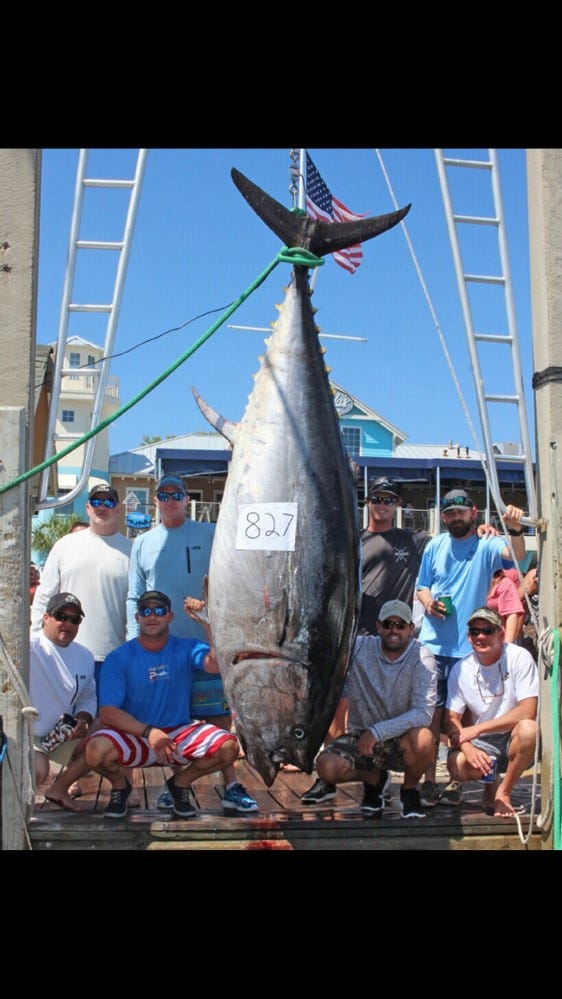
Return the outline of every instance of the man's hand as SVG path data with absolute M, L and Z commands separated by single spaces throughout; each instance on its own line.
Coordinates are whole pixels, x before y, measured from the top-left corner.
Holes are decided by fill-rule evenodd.
M 185 760 L 181 755 L 176 745 L 165 732 L 153 726 L 149 733 L 147 739 L 159 763 L 164 765 L 185 764 Z
M 524 515 L 524 511 L 520 508 L 513 505 L 507 505 L 505 514 L 502 514 L 503 521 L 507 529 L 517 529 L 520 525 L 520 520 Z
M 184 599 L 184 612 L 194 620 L 204 625 L 208 624 L 208 618 L 205 601 L 189 596 Z
M 357 747 L 360 753 L 365 756 L 368 757 L 373 755 L 377 740 L 371 731 L 368 729 L 363 732 L 358 740 Z

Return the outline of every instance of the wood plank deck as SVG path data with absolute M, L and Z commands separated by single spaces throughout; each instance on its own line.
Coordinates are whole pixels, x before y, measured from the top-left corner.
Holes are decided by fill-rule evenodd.
M 513 804 L 524 806 L 527 814 L 511 819 L 488 817 L 481 808 L 482 782 L 470 782 L 464 785 L 462 806 L 442 806 L 426 809 L 426 818 L 402 820 L 399 808 L 400 774 L 393 774 L 393 799 L 381 815 L 366 815 L 361 812 L 362 783 L 339 785 L 336 797 L 323 805 L 305 806 L 299 799 L 315 777 L 301 772 L 280 772 L 269 790 L 244 758 L 237 763 L 237 777 L 259 803 L 259 811 L 244 816 L 224 811 L 221 804 L 222 776 L 214 773 L 198 780 L 193 789 L 199 815 L 185 821 L 155 807 L 169 771 L 157 767 L 132 771 L 137 807 L 130 807 L 126 819 L 104 818 L 103 810 L 109 798 L 110 784 L 92 773 L 82 782 L 85 793 L 76 800 L 78 813 L 65 811 L 38 795 L 28 829 L 32 851 L 110 850 L 115 851 L 334 851 L 392 850 L 397 851 L 523 851 L 541 850 L 541 834 L 536 821 L 540 811 L 540 777 L 534 782 L 535 808 L 532 817 L 533 771 L 524 773 L 513 794 Z M 442 787 L 448 782 L 444 773 L 438 771 L 438 781 Z M 534 825 L 529 833 L 531 817 Z

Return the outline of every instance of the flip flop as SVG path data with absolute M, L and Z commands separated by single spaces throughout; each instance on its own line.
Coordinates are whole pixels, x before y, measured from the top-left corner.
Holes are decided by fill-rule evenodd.
M 65 803 L 46 794 L 44 794 L 45 800 L 56 805 L 64 810 L 69 811 L 73 813 L 77 810 L 68 807 Z

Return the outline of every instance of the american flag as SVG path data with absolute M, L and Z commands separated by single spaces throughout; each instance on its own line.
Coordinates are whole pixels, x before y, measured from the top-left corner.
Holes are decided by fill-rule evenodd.
M 365 216 L 353 213 L 333 196 L 307 152 L 306 157 L 306 213 L 312 218 L 330 222 L 355 221 Z M 362 244 L 356 244 L 347 248 L 335 252 L 331 255 L 339 265 L 350 273 L 355 273 L 362 260 Z

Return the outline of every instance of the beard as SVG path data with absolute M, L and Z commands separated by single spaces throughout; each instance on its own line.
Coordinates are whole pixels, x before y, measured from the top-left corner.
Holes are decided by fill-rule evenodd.
M 473 525 L 471 521 L 467 522 L 463 521 L 457 521 L 453 522 L 448 525 L 448 530 L 451 535 L 456 538 L 462 538 L 471 533 Z

